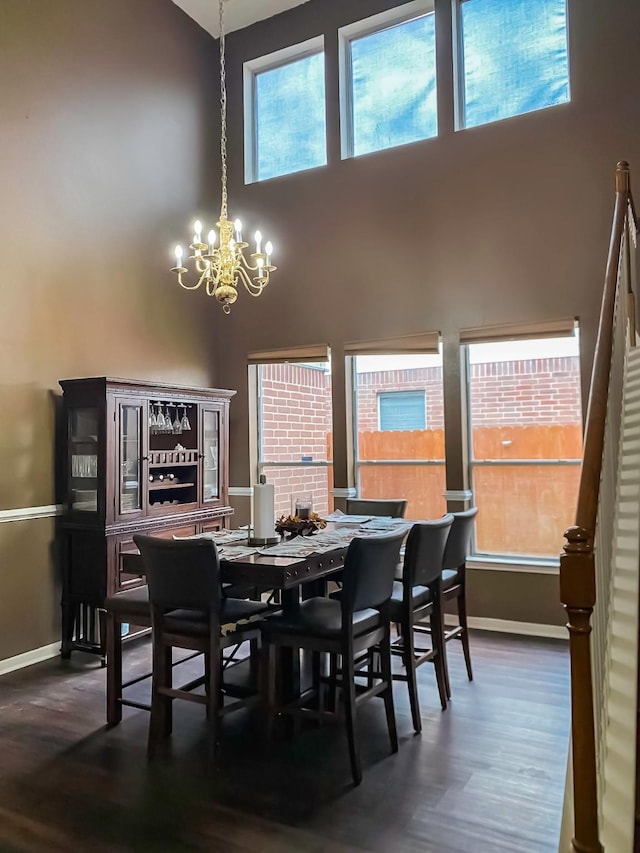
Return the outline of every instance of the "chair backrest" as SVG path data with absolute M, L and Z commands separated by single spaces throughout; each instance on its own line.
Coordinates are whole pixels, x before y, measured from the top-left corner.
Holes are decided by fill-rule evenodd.
M 450 530 L 444 554 L 443 569 L 458 569 L 463 565 L 471 549 L 471 540 L 475 518 L 478 512 L 478 508 L 474 507 L 466 511 L 453 513 L 453 523 Z
M 356 499 L 348 498 L 346 501 L 346 513 L 354 515 L 387 516 L 400 518 L 404 517 L 407 503 L 407 499 Z
M 406 533 L 406 528 L 377 536 L 357 537 L 351 541 L 345 559 L 343 575 L 343 588 L 341 597 L 343 618 L 356 611 L 368 608 L 377 608 L 389 600 L 392 592 L 396 568 L 399 561 L 400 549 Z
M 215 544 L 211 539 L 173 541 L 150 536 L 134 535 L 134 541 L 140 552 L 144 565 L 149 591 L 149 600 L 152 606 L 163 608 L 174 608 L 216 611 L 220 608 L 221 594 L 219 559 Z
M 403 579 L 406 591 L 410 592 L 411 588 L 418 585 L 429 586 L 440 577 L 443 569 L 445 549 L 454 519 L 453 514 L 447 514 L 442 517 L 434 520 L 414 523 L 407 539 L 403 569 Z

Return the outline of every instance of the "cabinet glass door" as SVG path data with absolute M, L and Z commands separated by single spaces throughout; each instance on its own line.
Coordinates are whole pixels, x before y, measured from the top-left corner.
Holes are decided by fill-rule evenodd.
M 202 498 L 203 503 L 219 500 L 220 494 L 219 453 L 220 421 L 220 409 L 204 408 L 202 414 L 203 455 Z
M 119 403 L 119 480 L 118 491 L 119 511 L 120 515 L 140 512 L 143 508 L 142 469 L 143 446 L 142 446 L 144 405 L 137 402 L 128 403 L 123 401 Z
M 80 407 L 70 409 L 69 414 L 70 461 L 68 494 L 70 509 L 77 512 L 97 512 L 98 508 L 98 409 L 93 407 Z

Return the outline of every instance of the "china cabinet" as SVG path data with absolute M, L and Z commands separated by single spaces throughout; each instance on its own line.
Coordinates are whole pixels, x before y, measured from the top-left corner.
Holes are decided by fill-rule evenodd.
M 234 391 L 181 387 L 102 377 L 61 381 L 66 432 L 64 468 L 64 511 L 59 521 L 58 532 L 63 569 L 62 614 L 62 658 L 68 658 L 74 649 L 103 654 L 102 607 L 106 596 L 142 583 L 140 578 L 125 571 L 123 556 L 136 552 L 132 534 L 139 532 L 166 537 L 191 535 L 226 527 L 233 510 L 228 504 L 228 409 Z

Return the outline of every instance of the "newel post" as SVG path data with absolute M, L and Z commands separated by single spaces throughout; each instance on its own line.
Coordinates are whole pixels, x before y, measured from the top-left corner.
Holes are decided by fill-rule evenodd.
M 560 598 L 567 613 L 570 647 L 574 808 L 574 836 L 572 846 L 576 853 L 604 853 L 599 840 L 597 794 L 596 758 L 590 637 L 591 631 L 591 617 L 595 602 L 595 566 L 592 537 L 586 529 L 576 526 L 568 529 L 564 535 L 567 541 L 560 559 Z

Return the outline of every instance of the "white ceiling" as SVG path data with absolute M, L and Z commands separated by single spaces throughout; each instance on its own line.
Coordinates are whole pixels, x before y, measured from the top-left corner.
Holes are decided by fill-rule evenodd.
M 286 10 L 302 4 L 309 0 L 225 0 L 224 15 L 224 25 L 225 33 L 244 28 L 257 21 L 263 20 Z M 219 34 L 218 30 L 219 8 L 218 0 L 172 0 L 205 29 L 217 38 Z

